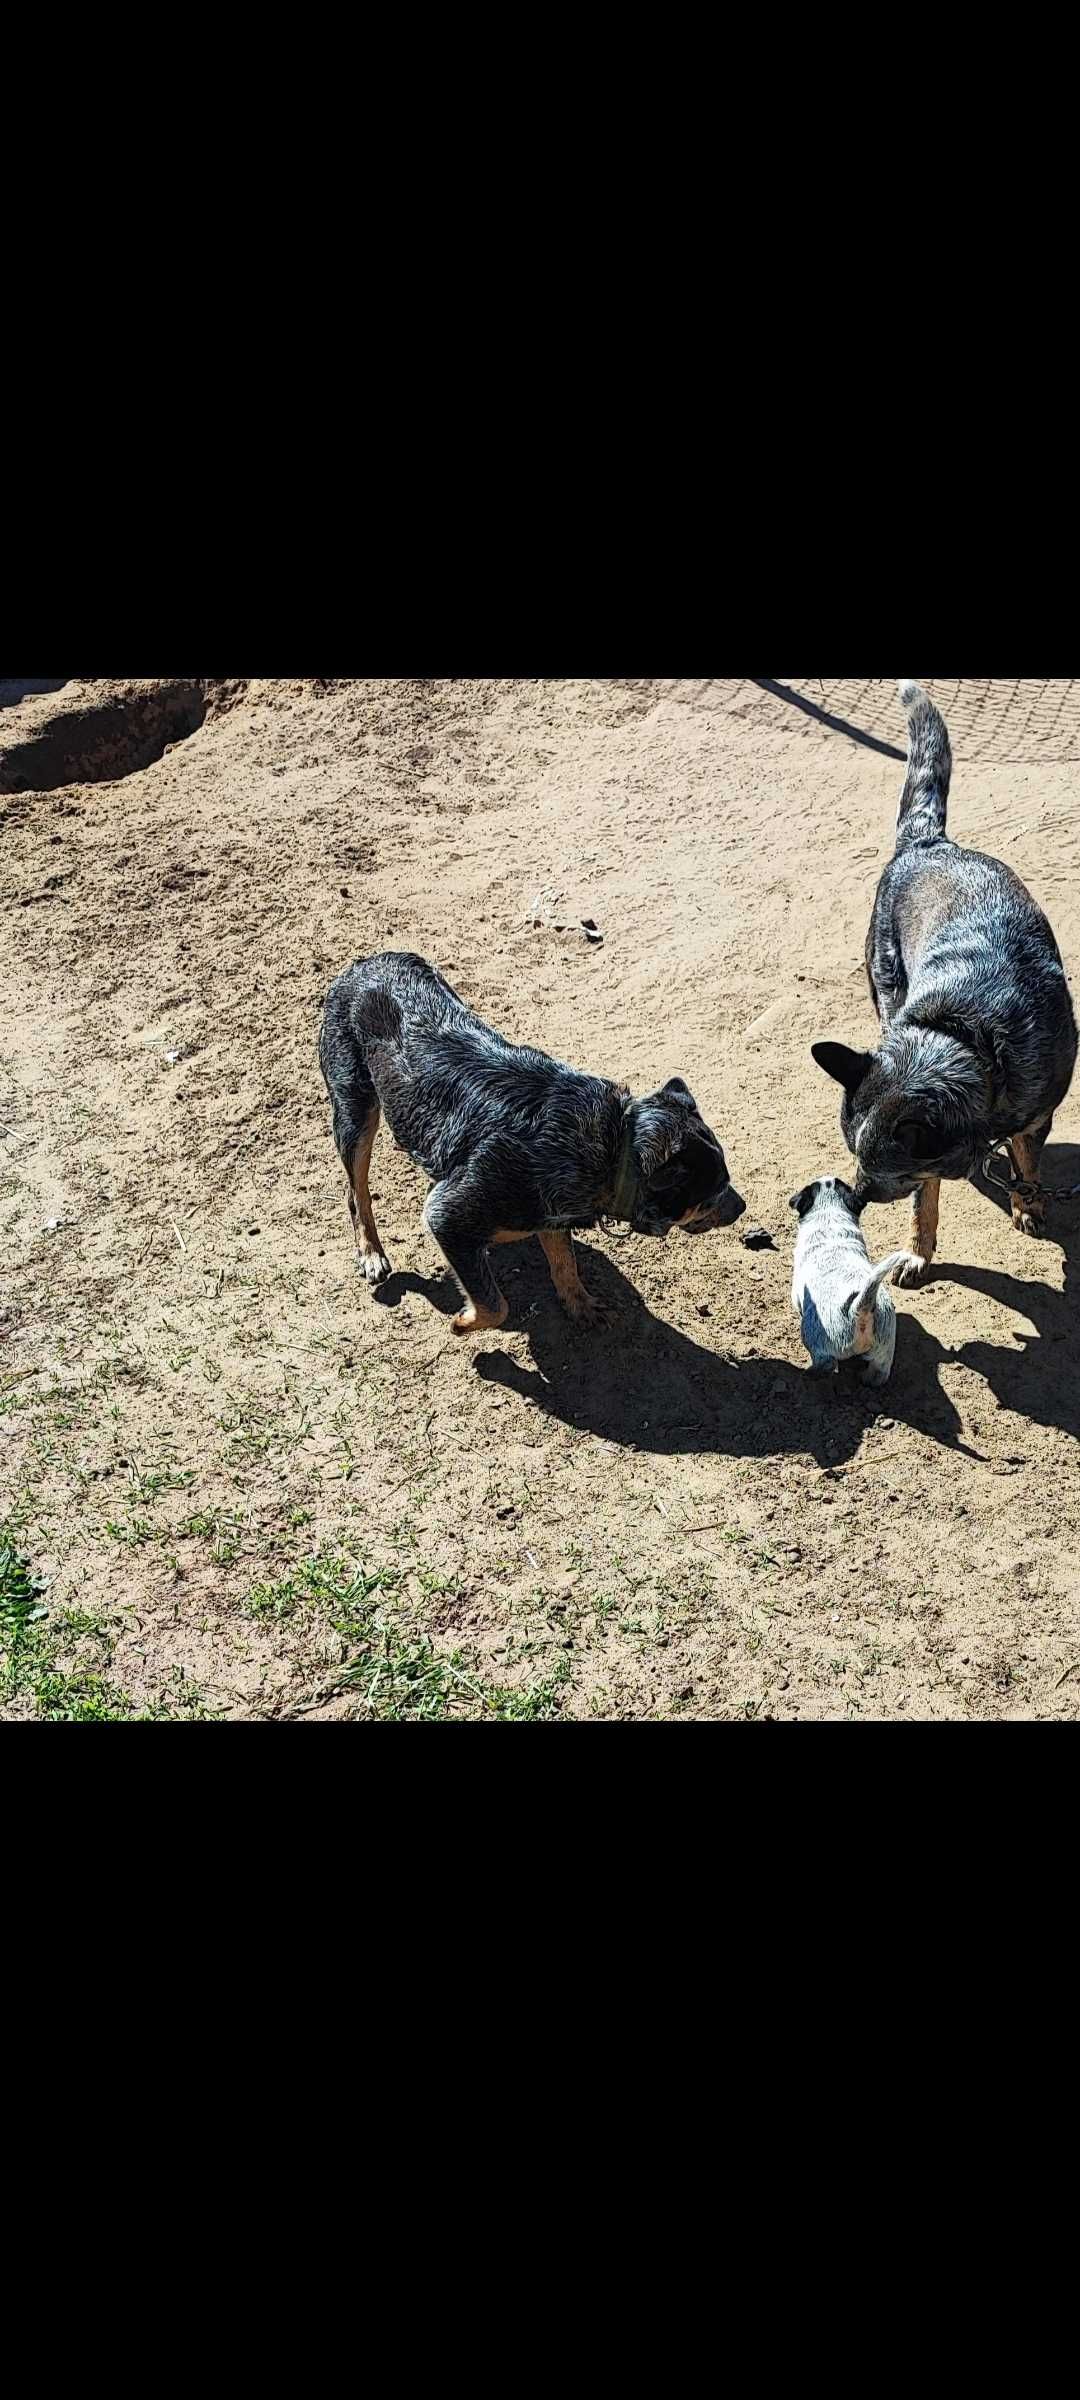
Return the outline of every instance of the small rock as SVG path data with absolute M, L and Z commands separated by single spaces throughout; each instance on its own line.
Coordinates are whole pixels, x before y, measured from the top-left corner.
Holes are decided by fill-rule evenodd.
M 591 918 L 581 921 L 581 927 L 590 943 L 596 945 L 603 943 L 604 936 Z
M 750 1223 L 741 1232 L 739 1238 L 743 1246 L 751 1250 L 776 1249 L 777 1245 L 772 1235 L 758 1223 Z

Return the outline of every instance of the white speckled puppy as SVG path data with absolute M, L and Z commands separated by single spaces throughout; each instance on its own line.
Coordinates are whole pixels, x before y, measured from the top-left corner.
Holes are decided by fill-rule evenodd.
M 827 1176 L 811 1182 L 790 1199 L 800 1218 L 795 1250 L 792 1304 L 800 1318 L 802 1339 L 810 1355 L 811 1373 L 834 1373 L 841 1361 L 852 1357 L 860 1363 L 866 1382 L 884 1386 L 891 1372 L 896 1336 L 895 1307 L 884 1281 L 895 1267 L 910 1260 L 910 1252 L 893 1251 L 872 1269 L 859 1221 L 859 1205 L 851 1188 L 839 1178 Z

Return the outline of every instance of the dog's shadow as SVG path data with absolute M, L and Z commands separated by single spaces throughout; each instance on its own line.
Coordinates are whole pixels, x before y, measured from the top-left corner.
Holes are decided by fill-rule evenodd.
M 563 1315 L 537 1244 L 526 1243 L 500 1258 L 500 1275 L 512 1304 L 506 1332 L 525 1332 L 531 1365 L 505 1350 L 469 1346 L 477 1372 L 567 1425 L 629 1449 L 665 1456 L 715 1451 L 749 1458 L 808 1451 L 822 1466 L 840 1464 L 857 1453 L 868 1425 L 883 1414 L 973 1458 L 980 1456 L 962 1438 L 962 1419 L 939 1379 L 943 1363 L 962 1362 L 986 1381 L 1002 1408 L 1080 1437 L 1080 1384 L 1073 1367 L 1080 1329 L 1080 1199 L 1052 1199 L 1042 1244 L 1017 1234 L 1016 1245 L 1034 1279 L 942 1259 L 929 1280 L 958 1284 L 1006 1305 L 1036 1329 L 1009 1342 L 973 1340 L 955 1348 L 943 1344 L 916 1313 L 918 1294 L 902 1310 L 893 1374 L 884 1390 L 869 1392 L 849 1365 L 833 1378 L 817 1378 L 785 1356 L 728 1356 L 655 1316 L 607 1252 L 590 1244 L 578 1245 L 584 1281 L 609 1314 L 605 1328 L 579 1331 Z M 452 1277 L 400 1271 L 374 1292 L 378 1305 L 394 1308 L 408 1291 L 420 1294 L 447 1318 L 462 1305 Z M 1080 1147 L 1051 1143 L 1043 1156 L 1048 1187 L 1080 1183 Z M 1065 1260 L 1065 1293 L 1039 1275 L 1040 1249 Z M 978 1177 L 972 1180 L 985 1200 L 1009 1213 L 1008 1193 Z M 712 1325 L 723 1342 L 723 1313 L 719 1304 Z
M 808 1451 L 822 1467 L 842 1464 L 858 1452 L 869 1424 L 882 1415 L 909 1422 L 926 1436 L 962 1450 L 961 1418 L 937 1380 L 936 1367 L 949 1354 L 915 1319 L 905 1326 L 905 1360 L 884 1391 L 869 1391 L 850 1367 L 834 1378 L 817 1378 L 785 1356 L 728 1356 L 667 1323 L 648 1308 L 631 1282 L 604 1251 L 581 1244 L 579 1256 L 587 1288 L 609 1313 L 602 1329 L 578 1330 L 563 1316 L 542 1259 L 525 1244 L 504 1276 L 512 1311 L 506 1330 L 525 1332 L 531 1365 L 505 1350 L 479 1349 L 473 1354 L 476 1372 L 577 1431 L 586 1431 L 621 1447 L 655 1455 L 718 1453 L 753 1458 Z M 716 1307 L 716 1336 L 723 1341 L 723 1312 Z
M 953 1283 L 997 1301 L 1027 1321 L 1010 1342 L 969 1341 L 950 1354 L 986 1379 L 1000 1406 L 1025 1418 L 1080 1438 L 1080 1383 L 1075 1370 L 1080 1331 L 1080 1194 L 1073 1196 L 1067 1188 L 1080 1182 L 1080 1146 L 1050 1140 L 1043 1154 L 1040 1171 L 1048 1196 L 1045 1234 L 1038 1240 L 1016 1233 L 1017 1258 L 1027 1272 L 1023 1275 L 943 1260 L 931 1270 L 931 1280 Z M 986 1203 L 1011 1216 L 1009 1191 L 978 1174 L 971 1183 Z M 1059 1290 L 1047 1272 L 1061 1257 L 1065 1289 Z

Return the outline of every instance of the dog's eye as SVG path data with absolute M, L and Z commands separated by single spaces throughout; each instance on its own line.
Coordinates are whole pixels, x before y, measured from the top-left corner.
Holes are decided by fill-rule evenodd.
M 933 1156 L 939 1147 L 940 1135 L 938 1128 L 920 1120 L 909 1119 L 901 1121 L 897 1128 L 896 1138 L 899 1144 L 913 1156 L 920 1158 Z

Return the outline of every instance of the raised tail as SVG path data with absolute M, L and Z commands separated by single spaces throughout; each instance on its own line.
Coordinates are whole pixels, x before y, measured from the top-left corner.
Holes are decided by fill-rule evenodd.
M 908 768 L 898 808 L 896 849 L 937 839 L 944 835 L 952 766 L 949 738 L 943 718 L 917 682 L 903 679 L 897 688 L 908 719 Z
M 864 1284 L 847 1305 L 853 1321 L 855 1352 L 866 1352 L 874 1345 L 874 1315 L 879 1289 L 889 1274 L 901 1264 L 913 1264 L 921 1268 L 925 1262 L 907 1250 L 899 1249 L 890 1253 L 875 1266 Z

